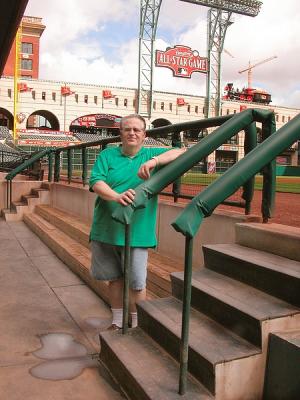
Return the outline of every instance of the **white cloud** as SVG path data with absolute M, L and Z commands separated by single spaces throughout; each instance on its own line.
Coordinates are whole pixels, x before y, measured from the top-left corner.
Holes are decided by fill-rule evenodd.
M 286 0 L 282 4 L 274 6 L 274 1 L 270 0 L 264 0 L 260 14 L 256 18 L 242 17 L 238 17 L 233 25 L 228 28 L 225 45 L 235 56 L 235 59 L 224 58 L 223 71 L 224 80 L 239 82 L 246 85 L 247 81 L 247 73 L 238 74 L 238 70 L 246 68 L 250 59 L 251 64 L 268 58 L 274 55 L 278 57 L 252 69 L 254 86 L 259 86 L 270 92 L 273 96 L 273 102 L 277 104 L 295 106 L 300 107 L 300 104 L 293 95 L 294 90 L 296 90 L 298 73 L 300 66 L 300 59 L 294 55 L 299 54 L 300 44 L 298 39 L 299 33 L 300 3 L 295 0 Z
M 74 81 L 133 87 L 137 87 L 138 60 L 139 0 L 43 0 L 30 0 L 26 15 L 42 16 L 46 27 L 41 43 L 41 78 Z M 297 0 L 287 0 L 283 3 L 274 5 L 274 0 L 264 0 L 261 11 L 256 18 L 235 15 L 235 21 L 227 30 L 225 46 L 235 57 L 223 54 L 222 73 L 222 85 L 229 81 L 240 87 L 247 85 L 247 73 L 238 74 L 239 70 L 246 68 L 249 60 L 253 63 L 277 54 L 276 59 L 253 68 L 253 81 L 255 86 L 263 88 L 272 94 L 274 104 L 300 107 L 298 84 L 298 76 L 300 68 L 300 59 L 298 55 L 300 48 L 299 34 L 300 4 Z M 207 8 L 175 0 L 163 0 L 161 9 L 156 47 L 161 49 L 178 44 L 183 44 L 198 50 L 202 56 L 206 54 L 206 20 Z M 205 78 L 204 74 L 194 73 L 191 79 L 173 78 L 171 70 L 155 67 L 154 78 L 154 88 L 158 90 L 205 95 Z M 126 41 L 115 44 L 119 51 L 119 60 L 111 59 L 104 44 L 112 40 L 107 34 L 109 25 L 131 23 Z
M 25 14 L 32 14 L 43 17 L 43 21 L 47 27 L 44 36 L 44 51 L 55 51 L 60 48 L 62 48 L 73 40 L 80 41 L 82 36 L 89 31 L 101 31 L 102 26 L 108 21 L 115 21 L 130 20 L 134 11 L 136 4 L 136 0 L 126 0 L 126 2 L 119 0 L 54 0 L 30 0 Z

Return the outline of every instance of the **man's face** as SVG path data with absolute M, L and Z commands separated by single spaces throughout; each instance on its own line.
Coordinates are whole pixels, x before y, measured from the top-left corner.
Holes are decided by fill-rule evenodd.
M 120 131 L 121 138 L 123 146 L 138 147 L 136 148 L 142 147 L 143 144 L 145 139 L 146 135 L 143 122 L 140 119 L 136 118 L 129 118 L 131 119 L 126 119 L 122 124 L 122 128 Z

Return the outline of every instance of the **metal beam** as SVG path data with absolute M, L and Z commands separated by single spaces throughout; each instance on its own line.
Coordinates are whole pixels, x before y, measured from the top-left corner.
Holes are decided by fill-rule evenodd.
M 209 68 L 207 77 L 206 96 L 206 105 L 205 116 L 207 117 L 219 116 L 220 111 L 221 95 L 220 97 L 221 89 L 221 57 L 223 49 L 225 37 L 228 26 L 232 23 L 231 18 L 232 13 L 230 12 L 218 9 L 210 9 L 208 12 L 208 42 L 207 46 L 208 52 Z
M 235 13 L 254 17 L 258 15 L 262 2 L 255 0 L 179 0 L 181 1 L 195 4 L 209 7 Z
M 138 107 L 137 112 L 147 118 L 151 118 L 152 104 L 152 96 L 153 88 L 152 83 L 153 79 L 154 57 L 154 45 L 160 8 L 162 0 L 141 0 L 140 13 L 140 23 L 139 46 L 139 65 L 138 88 Z

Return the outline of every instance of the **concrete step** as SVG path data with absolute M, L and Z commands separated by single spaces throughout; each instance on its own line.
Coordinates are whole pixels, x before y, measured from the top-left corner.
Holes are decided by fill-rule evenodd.
M 44 219 L 40 216 L 34 213 L 31 213 L 24 215 L 24 221 L 57 256 L 75 273 L 108 303 L 108 283 L 95 280 L 90 276 L 90 264 L 91 258 L 90 251 L 84 246 L 63 232 L 55 226 Z
M 171 284 L 170 273 L 173 272 L 182 270 L 183 266 L 182 264 L 168 257 L 162 256 L 157 253 L 153 250 L 149 250 L 147 284 L 147 289 L 154 295 L 150 297 L 165 297 L 170 295 L 171 291 Z M 85 221 L 80 221 L 76 216 L 45 204 L 35 206 L 35 212 L 47 221 L 84 246 L 89 249 L 89 242 L 90 224 Z
M 260 377 L 255 375 L 255 369 L 259 370 L 260 349 L 222 326 L 202 313 L 192 309 L 190 316 L 189 361 L 189 371 L 218 399 L 236 399 L 240 398 L 247 399 L 255 398 L 253 391 Z M 158 299 L 138 303 L 139 326 L 172 356 L 179 361 L 182 312 L 182 303 L 171 296 L 170 298 Z M 252 379 L 251 386 L 247 380 L 250 373 Z M 240 392 L 240 397 L 236 396 Z
M 21 199 L 27 200 L 27 201 L 31 199 L 35 199 L 38 198 L 38 195 L 34 194 L 30 194 L 28 195 L 22 195 L 22 198 Z
M 24 222 L 47 244 L 58 257 L 76 273 L 97 293 L 107 302 L 109 302 L 108 295 L 108 283 L 95 280 L 90 275 L 90 268 L 91 256 L 88 241 L 89 226 L 72 215 L 46 205 L 38 205 L 35 209 L 36 212 L 27 214 L 24 218 Z M 147 287 L 147 298 L 151 299 L 159 297 L 160 292 L 151 287 Z M 78 259 L 78 248 L 81 255 Z
M 178 395 L 179 366 L 177 362 L 167 354 L 150 338 L 141 329 L 137 328 L 131 330 L 127 335 L 123 335 L 119 332 L 104 332 L 100 333 L 101 347 L 100 360 L 104 363 L 116 380 L 121 383 L 122 388 L 130 400 L 178 400 L 182 399 L 191 400 L 197 399 L 202 400 L 206 400 L 213 399 L 213 396 L 201 385 L 189 376 L 188 378 L 187 391 L 184 396 Z
M 49 181 L 44 180 L 41 185 L 41 188 L 44 189 L 48 190 L 50 191 L 52 183 L 48 182 Z
M 23 219 L 23 215 L 26 213 L 30 212 L 27 202 L 23 201 L 12 201 L 12 208 L 10 209 L 2 209 L 2 216 L 4 217 L 5 221 L 10 222 L 22 221 Z
M 300 261 L 300 228 L 278 224 L 273 223 L 267 224 L 250 223 L 246 224 L 242 223 L 243 224 L 236 224 L 236 242 L 241 245 L 261 250 L 294 260 Z
M 203 246 L 204 259 L 206 267 L 220 273 L 241 281 L 297 306 L 300 307 L 300 262 L 265 252 L 236 244 L 221 244 L 217 245 L 207 245 Z M 298 251 L 300 252 L 300 245 Z
M 21 200 L 28 208 L 28 211 L 25 212 L 33 212 L 36 205 L 40 204 L 41 201 L 39 196 L 34 194 L 30 194 L 28 195 L 22 195 Z
M 89 242 L 90 224 L 86 221 L 82 221 L 78 219 L 78 217 L 66 212 L 50 206 L 50 205 L 41 204 L 41 205 L 36 206 L 35 211 L 37 214 L 69 236 L 80 243 L 82 245 L 89 249 Z
M 171 295 L 171 273 L 183 270 L 183 264 L 169 257 L 160 255 L 155 250 L 149 250 L 148 266 L 147 279 L 147 286 L 151 291 L 155 293 L 159 293 L 159 297 L 167 297 Z
M 40 199 L 42 204 L 50 204 L 50 192 L 49 188 L 43 187 L 43 186 L 40 188 L 32 189 L 31 192 L 33 195 L 37 195 Z
M 300 330 L 278 333 L 270 335 L 267 363 L 266 370 L 266 375 L 264 391 L 264 400 L 280 400 L 284 399 L 291 400 L 295 400 L 299 399 L 300 395 Z
M 278 318 L 283 319 L 286 317 L 290 318 L 295 315 L 300 316 L 300 308 L 286 302 L 243 283 L 205 268 L 198 271 L 193 271 L 192 284 L 192 306 L 237 334 L 258 347 L 262 347 L 262 342 L 267 340 L 267 336 L 268 332 L 264 332 L 264 321 L 268 321 L 268 327 L 272 326 L 272 321 Z M 180 272 L 172 274 L 173 295 L 182 300 L 184 272 Z
M 26 195 L 22 195 L 20 201 L 12 201 L 12 209 L 4 209 L 0 212 L 6 221 L 19 221 L 23 220 L 23 214 L 33 212 L 36 206 L 42 203 L 45 204 L 50 204 L 50 194 L 48 186 L 43 187 L 43 183 L 41 188 L 35 188 L 31 189 L 31 193 Z
M 14 209 L 11 210 L 6 208 L 1 210 L 1 215 L 4 219 L 4 220 L 8 222 L 12 222 L 21 221 L 23 218 L 23 214 L 18 214 L 16 210 Z

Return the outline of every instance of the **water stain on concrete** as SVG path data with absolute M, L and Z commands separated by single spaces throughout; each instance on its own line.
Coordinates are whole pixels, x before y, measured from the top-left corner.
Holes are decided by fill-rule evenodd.
M 70 359 L 53 360 L 41 363 L 35 366 L 30 369 L 30 374 L 34 377 L 41 379 L 58 381 L 56 380 L 71 380 L 75 378 L 80 375 L 85 368 L 94 368 L 98 366 L 97 360 L 93 360 L 91 356 L 87 356 L 79 359 L 70 358 Z
M 48 360 L 35 366 L 30 369 L 30 374 L 37 378 L 51 380 L 56 380 L 73 379 L 79 375 L 80 375 L 84 368 L 93 367 L 97 367 L 98 365 L 97 359 L 93 355 L 89 355 L 85 346 L 75 340 L 70 334 L 58 333 L 53 333 L 40 336 L 42 347 L 38 350 L 32 353 L 38 358 Z
M 33 353 L 36 357 L 49 360 L 53 359 L 57 359 L 73 357 L 79 357 L 87 355 L 87 350 L 85 346 L 78 342 L 74 340 L 73 336 L 69 334 L 61 333 L 52 333 L 45 335 L 41 335 L 40 339 L 42 347 L 38 350 Z
M 85 368 L 97 368 L 98 372 L 102 379 L 106 381 L 109 386 L 120 395 L 121 398 L 125 398 L 118 384 L 116 383 L 107 370 L 99 361 L 99 354 L 88 354 L 86 347 L 75 340 L 70 334 L 58 333 L 51 333 L 40 337 L 42 347 L 38 350 L 32 353 L 39 359 L 47 360 L 33 367 L 29 371 L 33 377 L 40 379 L 56 381 L 63 380 L 71 380 L 79 376 Z M 97 318 L 91 318 L 90 324 L 95 328 L 99 329 L 99 327 L 110 325 L 110 320 L 105 321 L 104 325 L 99 322 Z

